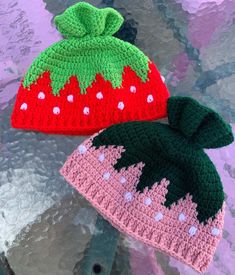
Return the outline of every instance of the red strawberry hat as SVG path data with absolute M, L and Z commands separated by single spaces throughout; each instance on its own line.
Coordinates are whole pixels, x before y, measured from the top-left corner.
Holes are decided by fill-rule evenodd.
M 92 134 L 98 130 L 120 122 L 136 120 L 152 120 L 166 116 L 166 104 L 169 94 L 155 65 L 136 47 L 112 36 L 119 29 L 123 22 L 122 16 L 112 8 L 98 9 L 84 2 L 80 2 L 69 8 L 61 15 L 55 17 L 55 23 L 58 29 L 65 38 L 54 44 L 41 53 L 34 61 L 25 76 L 19 89 L 12 117 L 12 127 L 17 128 L 42 131 L 46 133 L 69 134 Z

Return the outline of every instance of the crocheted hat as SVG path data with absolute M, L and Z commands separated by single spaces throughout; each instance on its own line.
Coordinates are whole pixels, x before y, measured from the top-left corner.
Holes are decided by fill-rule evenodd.
M 73 186 L 115 227 L 121 231 L 147 244 L 180 260 L 200 272 L 205 271 L 211 261 L 217 245 L 222 235 L 224 215 L 224 194 L 220 178 L 213 164 L 202 148 L 215 148 L 224 146 L 233 142 L 233 136 L 230 126 L 216 113 L 210 109 L 202 106 L 194 100 L 189 98 L 172 97 L 168 101 L 168 113 L 169 125 L 156 122 L 129 122 L 112 126 L 91 137 L 78 147 L 68 159 L 60 171 L 67 181 Z
M 135 120 L 151 120 L 166 116 L 166 104 L 169 93 L 155 65 L 137 47 L 112 36 L 119 29 L 123 22 L 123 18 L 118 12 L 111 8 L 98 9 L 82 1 L 69 8 L 61 15 L 55 17 L 55 23 L 58 29 L 65 39 L 54 44 L 41 53 L 34 61 L 25 76 L 19 90 L 12 117 L 12 126 L 16 128 L 30 129 L 50 133 L 73 134 L 90 134 L 116 123 Z

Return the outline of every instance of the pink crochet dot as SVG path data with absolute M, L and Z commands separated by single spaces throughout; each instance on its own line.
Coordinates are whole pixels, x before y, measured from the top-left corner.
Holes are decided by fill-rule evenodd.
M 96 98 L 100 100 L 103 99 L 103 95 L 102 92 L 99 92 L 96 94 Z
M 120 183 L 123 184 L 126 182 L 125 176 L 124 178 L 123 175 L 120 179 Z
M 196 233 L 197 232 L 197 228 L 195 226 L 191 226 L 189 230 L 189 234 L 190 236 L 194 236 Z
M 214 227 L 211 232 L 213 236 L 218 236 L 220 234 L 220 230 L 218 228 Z
M 132 93 L 136 93 L 136 86 L 132 85 L 131 87 L 130 85 L 130 92 Z
M 119 102 L 118 105 L 118 109 L 123 110 L 125 106 L 123 102 Z
M 28 107 L 27 103 L 23 103 L 20 107 L 21 110 L 27 110 L 27 106 Z
M 86 153 L 87 149 L 85 145 L 81 144 L 78 148 L 79 153 L 82 154 Z
M 75 100 L 74 99 L 73 95 L 68 95 L 67 97 L 67 101 L 71 103 Z
M 38 99 L 42 99 L 41 100 L 45 99 L 45 93 L 41 92 L 39 92 L 38 95 Z
M 182 213 L 180 213 L 178 217 L 179 221 L 183 222 L 184 221 L 186 220 L 186 216 Z
M 101 153 L 98 157 L 99 161 L 102 162 L 104 161 L 105 157 L 104 153 Z
M 163 219 L 163 214 L 161 212 L 157 212 L 159 213 L 156 213 L 155 218 L 154 216 L 155 221 L 159 221 Z
M 144 202 L 144 204 L 148 206 L 151 205 L 152 201 L 151 198 L 146 198 Z
M 110 176 L 110 173 L 109 172 L 105 172 L 103 175 L 104 180 L 109 180 Z
M 147 96 L 147 101 L 148 103 L 152 103 L 154 100 L 153 95 L 151 94 Z
M 90 111 L 89 107 L 84 107 L 83 112 L 84 115 L 89 115 Z
M 60 114 L 60 108 L 58 107 L 54 107 L 53 110 L 53 114 L 58 115 Z
M 130 192 L 126 192 L 124 196 L 125 200 L 128 202 L 132 201 L 133 197 L 132 193 Z

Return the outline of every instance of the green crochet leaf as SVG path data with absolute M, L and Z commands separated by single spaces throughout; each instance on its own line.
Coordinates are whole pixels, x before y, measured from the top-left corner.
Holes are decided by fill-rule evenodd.
M 58 42 L 48 48 L 36 58 L 27 72 L 23 81 L 23 86 L 27 87 L 35 81 L 37 80 L 40 75 L 47 71 L 50 72 L 52 90 L 54 95 L 58 95 L 60 90 L 62 89 L 71 76 L 77 76 L 82 94 L 86 93 L 86 89 L 90 86 L 95 79 L 97 74 L 101 74 L 105 80 L 110 81 L 114 89 L 121 86 L 124 67 L 130 66 L 135 73 L 141 78 L 143 82 L 146 82 L 148 77 L 148 63 L 149 59 L 136 47 L 128 43 L 111 36 L 106 36 L 104 37 L 85 37 L 80 39 L 72 38 Z
M 99 9 L 89 4 L 84 2 L 80 2 L 68 8 L 63 14 L 56 16 L 54 20 L 58 30 L 67 38 L 75 37 L 80 38 L 86 36 L 97 36 L 112 35 L 118 31 L 123 22 L 123 16 L 115 10 L 110 8 Z
M 67 39 L 54 44 L 41 53 L 34 61 L 25 76 L 22 85 L 26 88 L 38 79 L 44 72 L 49 71 L 51 80 L 52 91 L 54 95 L 59 95 L 59 92 L 73 75 L 77 77 L 82 94 L 86 93 L 86 89 L 91 86 L 97 74 L 101 74 L 104 79 L 111 82 L 113 88 L 117 88 L 121 86 L 124 67 L 130 66 L 142 80 L 143 82 L 147 82 L 148 70 L 148 58 L 136 47 L 128 43 L 111 36 L 119 29 L 123 21 L 122 16 L 112 8 L 98 9 L 86 3 L 81 2 L 69 8 L 61 15 L 55 17 L 55 23 L 58 29 Z

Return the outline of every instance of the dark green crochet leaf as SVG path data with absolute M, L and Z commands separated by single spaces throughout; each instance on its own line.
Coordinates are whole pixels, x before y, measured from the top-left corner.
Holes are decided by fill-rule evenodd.
M 233 141 L 233 136 L 230 126 L 225 123 L 220 116 L 210 109 L 202 106 L 192 99 L 175 97 L 170 99 L 168 103 L 169 125 L 153 122 L 131 122 L 115 125 L 108 128 L 95 137 L 92 144 L 97 147 L 105 145 L 117 145 L 124 146 L 125 150 L 113 168 L 119 170 L 141 162 L 145 163 L 140 180 L 137 186 L 137 190 L 143 191 L 146 186 L 151 187 L 154 183 L 158 182 L 163 178 L 170 180 L 166 197 L 165 205 L 169 206 L 185 196 L 188 192 L 192 197 L 192 199 L 197 205 L 198 218 L 200 222 L 206 222 L 210 217 L 214 218 L 222 206 L 224 199 L 223 188 L 218 174 L 213 164 L 203 150 L 204 147 L 218 147 L 226 145 Z
M 125 151 L 114 167 L 118 171 L 122 168 L 141 162 L 145 163 L 140 180 L 137 186 L 137 190 L 143 191 L 146 186 L 150 187 L 155 183 L 160 181 L 161 179 L 166 178 L 170 181 L 166 198 L 165 206 L 169 206 L 173 203 L 184 197 L 188 193 L 192 195 L 193 201 L 197 204 L 198 218 L 200 222 L 204 222 L 209 218 L 215 216 L 222 206 L 224 198 L 223 189 L 218 175 L 213 165 L 205 153 L 201 150 L 199 150 L 188 144 L 187 140 L 167 126 L 159 123 L 143 122 L 130 122 L 109 127 L 93 140 L 93 145 L 97 147 L 105 145 L 119 145 L 124 146 Z

